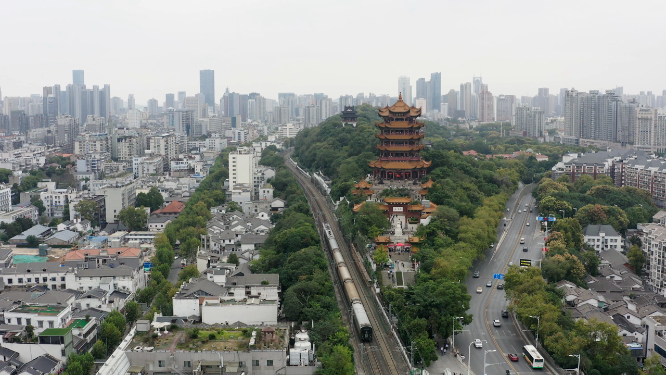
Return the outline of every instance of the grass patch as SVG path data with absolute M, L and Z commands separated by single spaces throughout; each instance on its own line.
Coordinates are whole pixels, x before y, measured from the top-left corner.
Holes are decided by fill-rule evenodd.
M 398 286 L 402 286 L 404 285 L 403 278 L 403 273 L 401 272 L 396 272 L 396 283 Z

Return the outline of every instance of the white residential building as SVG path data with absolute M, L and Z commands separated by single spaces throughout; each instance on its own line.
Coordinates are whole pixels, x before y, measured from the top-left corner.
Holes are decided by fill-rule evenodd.
M 139 128 L 141 127 L 141 123 L 142 115 L 140 110 L 134 109 L 130 109 L 127 113 L 127 126 L 130 128 Z
M 118 291 L 134 293 L 140 288 L 144 288 L 146 283 L 143 267 L 133 268 L 126 266 L 121 266 L 116 268 L 100 267 L 94 269 L 78 268 L 66 275 L 66 284 L 68 289 L 83 291 L 87 291 L 99 288 L 109 292 Z
M 74 142 L 74 154 L 79 155 L 85 155 L 93 153 L 104 153 L 109 151 L 109 142 L 108 138 L 106 134 L 102 134 L 82 133 L 84 134 L 79 134 Z
M 116 221 L 121 210 L 130 206 L 134 206 L 136 195 L 136 183 L 133 181 L 127 183 L 110 186 L 105 187 L 104 191 L 106 210 L 106 223 L 112 223 Z
M 623 241 L 621 235 L 618 234 L 611 225 L 591 225 L 593 224 L 587 226 L 583 229 L 584 243 L 594 248 L 598 253 L 599 251 L 612 250 L 621 251 Z
M 4 212 L 8 212 L 11 211 L 11 187 L 8 185 L 0 184 L 0 211 Z
M 136 178 L 147 176 L 154 174 L 162 174 L 164 170 L 163 157 L 161 156 L 156 156 L 154 157 L 138 157 L 133 158 L 133 172 Z
M 654 223 L 648 224 L 639 224 L 643 226 L 642 249 L 645 255 L 647 262 L 645 268 L 648 273 L 648 278 L 647 283 L 651 286 L 653 291 L 661 295 L 666 296 L 666 264 L 663 262 L 666 257 L 666 226 Z
M 64 328 L 71 319 L 72 312 L 70 305 L 22 305 L 4 313 L 5 324 L 20 325 L 33 325 L 36 336 L 45 330 L 49 328 Z
M 176 134 L 162 134 L 160 135 L 155 135 L 148 138 L 148 146 L 146 154 L 150 153 L 152 155 L 159 155 L 163 156 L 167 160 L 172 160 L 176 158 L 178 154 L 176 143 Z
M 47 191 L 40 193 L 40 197 L 46 209 L 43 214 L 49 217 L 62 217 L 64 209 L 70 202 L 75 200 L 81 194 L 75 190 L 70 188 L 66 189 L 54 189 L 49 187 Z
M 256 162 L 254 153 L 249 150 L 243 150 L 241 151 L 236 151 L 229 154 L 229 191 L 233 191 L 236 184 L 245 184 L 251 187 L 254 187 L 254 179 Z

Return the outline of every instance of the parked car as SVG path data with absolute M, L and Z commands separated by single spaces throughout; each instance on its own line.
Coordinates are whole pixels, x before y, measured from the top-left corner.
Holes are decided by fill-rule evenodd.
M 500 320 L 496 319 L 493 322 L 493 326 L 496 327 L 500 327 L 501 325 L 501 324 Z
M 514 362 L 518 362 L 519 358 L 517 354 L 509 353 L 507 355 L 510 360 Z
M 482 348 L 482 341 L 479 339 L 475 339 L 474 342 L 474 346 L 477 348 Z

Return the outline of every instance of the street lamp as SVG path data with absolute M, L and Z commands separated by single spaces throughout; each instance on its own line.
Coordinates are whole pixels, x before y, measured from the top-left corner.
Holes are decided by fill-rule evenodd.
M 486 375 L 485 371 L 486 367 L 486 354 L 490 352 L 496 352 L 496 350 L 485 350 L 484 353 L 484 361 L 483 374 Z
M 462 317 L 452 317 L 453 321 L 452 340 L 452 344 L 451 351 L 454 352 L 455 348 L 455 332 L 456 332 L 455 328 L 455 324 L 456 320 L 460 320 L 465 318 Z
M 529 316 L 532 318 L 536 318 L 538 323 L 536 334 L 535 347 L 538 347 L 538 338 L 540 323 L 540 317 L 538 316 Z
M 474 340 L 469 344 L 468 349 L 468 370 L 467 375 L 470 375 L 471 357 L 471 345 L 474 344 Z
M 577 375 L 578 375 L 580 374 L 579 370 L 580 372 L 580 354 L 573 354 L 568 356 L 573 357 L 577 357 L 578 359 L 577 371 Z
M 562 212 L 563 216 L 563 220 L 565 217 L 565 211 L 564 210 L 560 210 L 558 211 Z

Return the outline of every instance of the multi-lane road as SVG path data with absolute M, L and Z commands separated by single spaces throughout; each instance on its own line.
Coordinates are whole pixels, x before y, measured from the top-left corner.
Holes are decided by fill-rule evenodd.
M 508 211 L 505 210 L 505 218 L 501 221 L 497 237 L 502 240 L 493 248 L 486 250 L 485 259 L 475 262 L 467 282 L 468 292 L 471 296 L 469 313 L 473 314 L 473 323 L 463 327 L 464 332 L 457 332 L 455 339 L 455 346 L 465 357 L 465 364 L 470 363 L 473 374 L 505 374 L 507 370 L 523 375 L 550 373 L 546 370 L 533 370 L 522 357 L 522 347 L 527 344 L 522 338 L 519 331 L 512 318 L 501 318 L 501 311 L 507 308 L 509 302 L 503 289 L 497 289 L 498 284 L 504 284 L 503 280 L 492 279 L 494 274 L 505 274 L 510 264 L 520 264 L 520 259 L 531 259 L 534 266 L 539 266 L 544 237 L 536 220 L 537 212 L 534 199 L 531 195 L 531 187 L 527 186 L 520 192 L 513 195 L 507 204 Z M 518 354 L 519 362 L 511 362 L 507 356 L 508 352 Z M 482 340 L 483 348 L 476 348 L 472 342 L 476 339 Z M 501 323 L 501 327 L 494 327 L 493 322 L 497 318 Z M 478 271 L 480 275 L 477 279 L 472 276 L 474 271 Z M 525 244 L 520 244 L 521 238 L 525 238 Z M 479 287 L 483 290 L 480 294 L 476 292 Z M 492 282 L 492 287 L 487 287 L 488 282 Z M 526 247 L 528 251 L 522 251 Z

